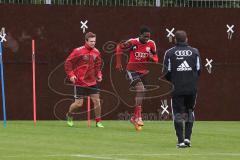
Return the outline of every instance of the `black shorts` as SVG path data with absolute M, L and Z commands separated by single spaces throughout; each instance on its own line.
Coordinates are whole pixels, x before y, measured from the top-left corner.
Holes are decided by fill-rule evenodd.
M 95 86 L 84 87 L 78 86 L 74 86 L 74 98 L 78 99 L 79 98 L 83 98 L 88 96 L 92 94 L 97 94 L 99 93 L 99 89 L 98 85 L 93 85 Z
M 195 94 L 191 94 L 193 95 L 174 95 L 172 98 L 172 107 L 174 115 L 178 113 L 189 113 L 189 111 L 193 111 L 195 107 L 196 99 L 197 95 Z
M 147 84 L 146 83 L 144 79 L 145 74 L 133 71 L 131 71 L 127 70 L 127 79 L 131 80 L 130 81 L 130 86 L 133 87 L 139 82 L 142 82 L 143 84 Z

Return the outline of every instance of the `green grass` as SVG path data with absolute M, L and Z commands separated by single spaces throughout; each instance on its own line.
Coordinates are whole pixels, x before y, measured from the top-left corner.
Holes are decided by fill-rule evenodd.
M 171 121 L 149 121 L 145 122 L 145 126 L 141 132 L 136 132 L 131 124 L 126 121 L 104 121 L 105 129 L 95 128 L 92 121 L 92 128 L 87 128 L 87 123 L 84 121 L 75 122 L 75 126 L 72 128 L 67 127 L 65 122 L 61 121 L 39 121 L 35 128 L 32 121 L 8 121 L 7 128 L 0 127 L 0 160 L 77 160 L 81 159 L 88 160 L 99 159 L 108 160 L 155 160 L 157 159 L 166 160 L 239 160 L 240 158 L 240 122 L 195 122 L 194 131 L 192 139 L 192 147 L 184 149 L 177 149 L 175 133 Z

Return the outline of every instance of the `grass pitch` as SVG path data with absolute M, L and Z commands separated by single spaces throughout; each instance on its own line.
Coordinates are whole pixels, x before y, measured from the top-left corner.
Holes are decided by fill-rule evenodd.
M 0 127 L 0 160 L 80 160 L 78 159 L 91 160 L 97 159 L 106 160 L 158 160 L 215 160 L 240 160 L 240 122 L 225 122 L 221 121 L 215 122 L 200 121 L 196 122 L 193 130 L 192 143 L 192 147 L 184 149 L 177 149 L 175 132 L 171 121 L 146 121 L 142 131 L 136 132 L 133 126 L 128 121 L 104 121 L 105 128 L 96 128 L 93 121 L 91 128 L 87 128 L 87 121 L 75 121 L 75 127 L 69 128 L 64 121 L 38 121 L 35 128 L 32 121 L 8 121 L 7 128 Z

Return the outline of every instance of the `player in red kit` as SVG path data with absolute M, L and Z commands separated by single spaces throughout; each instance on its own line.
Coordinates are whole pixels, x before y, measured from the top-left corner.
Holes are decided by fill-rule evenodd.
M 69 126 L 73 126 L 73 118 L 72 116 L 75 110 L 82 106 L 84 97 L 90 96 L 92 101 L 93 101 L 95 112 L 96 127 L 104 128 L 101 122 L 101 111 L 100 98 L 99 89 L 97 83 L 102 81 L 102 72 L 101 74 L 102 60 L 99 51 L 95 48 L 96 40 L 96 36 L 93 32 L 88 32 L 85 36 L 85 45 L 75 49 L 73 51 L 65 61 L 65 70 L 70 80 L 74 85 L 75 102 L 70 105 L 69 110 L 67 114 L 67 121 Z
M 143 77 L 148 73 L 147 62 L 158 62 L 158 57 L 156 51 L 156 46 L 154 41 L 150 39 L 151 33 L 150 29 L 147 27 L 141 27 L 140 32 L 140 34 L 138 38 L 129 39 L 128 41 L 121 43 L 117 45 L 116 54 L 116 68 L 120 70 L 122 70 L 121 58 L 124 52 L 128 52 L 129 54 L 129 60 L 127 64 L 126 69 L 128 77 L 130 80 L 130 86 L 135 88 L 136 92 L 135 103 L 134 117 L 133 115 L 130 120 L 133 125 L 137 128 L 135 129 L 140 129 L 144 124 L 142 120 L 141 111 L 142 113 L 142 102 L 144 98 L 144 92 L 145 90 Z

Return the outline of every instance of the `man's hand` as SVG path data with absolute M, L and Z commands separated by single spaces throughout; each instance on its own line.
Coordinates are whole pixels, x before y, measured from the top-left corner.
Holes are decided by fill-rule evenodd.
M 149 56 L 149 60 L 152 62 L 156 62 L 157 63 L 158 62 L 158 58 L 157 54 L 154 54 L 150 53 Z
M 97 82 L 101 82 L 102 81 L 102 77 L 97 77 Z
M 76 76 L 72 76 L 71 78 L 70 76 L 70 80 L 74 85 L 77 79 Z

